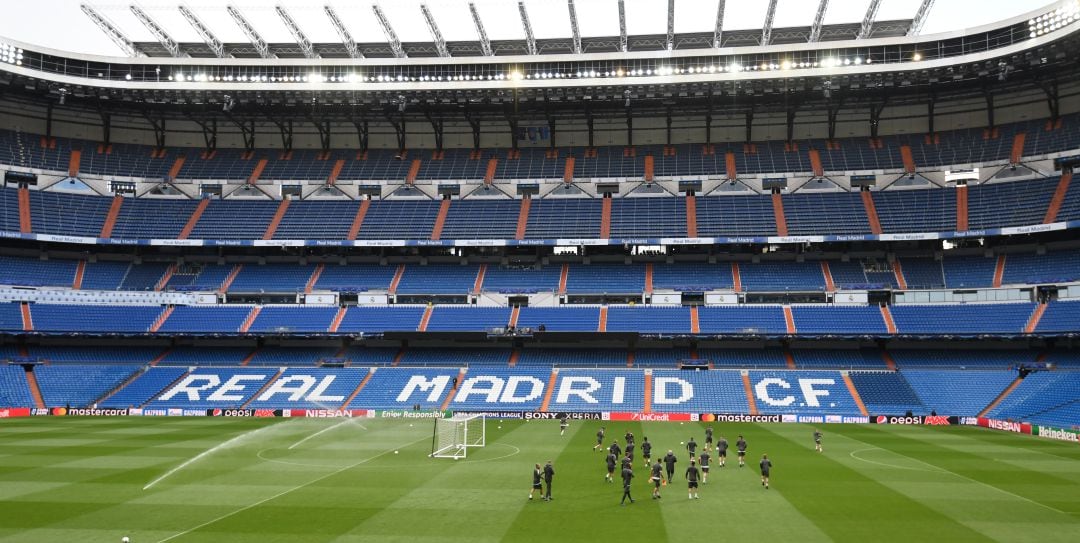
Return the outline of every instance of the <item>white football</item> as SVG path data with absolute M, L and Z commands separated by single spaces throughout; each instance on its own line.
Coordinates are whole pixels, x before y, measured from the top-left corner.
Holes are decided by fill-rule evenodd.
M 398 452 L 400 451 L 395 450 L 394 453 L 395 455 L 400 453 Z

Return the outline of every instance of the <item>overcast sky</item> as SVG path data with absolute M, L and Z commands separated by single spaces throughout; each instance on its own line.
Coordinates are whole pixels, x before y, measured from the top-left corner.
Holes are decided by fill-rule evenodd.
M 57 49 L 105 55 L 121 55 L 120 49 L 96 27 L 80 9 L 81 0 L 8 1 L 8 15 L 0 18 L 0 36 Z M 227 4 L 237 5 L 267 42 L 292 42 L 291 36 L 272 8 L 278 4 L 285 5 L 313 42 L 337 41 L 336 33 L 322 12 L 323 1 L 190 0 L 186 2 L 224 43 L 248 41 L 224 11 Z M 973 27 L 1016 16 L 1052 2 L 1041 0 L 937 0 L 922 34 L 927 34 Z M 474 0 L 490 39 L 524 39 L 524 35 L 517 12 L 517 0 Z M 446 40 L 476 40 L 476 35 L 466 0 L 426 0 Z M 430 36 L 419 9 L 420 0 L 382 0 L 382 7 L 401 41 L 430 41 Z M 618 34 L 617 0 L 575 0 L 582 36 L 609 36 Z M 562 0 L 525 0 L 536 38 L 566 37 L 570 34 L 569 16 Z M 385 40 L 371 10 L 372 0 L 330 0 L 358 42 Z M 666 32 L 666 0 L 626 0 L 627 24 L 629 34 L 662 34 Z M 675 32 L 712 32 L 718 0 L 676 0 Z M 176 9 L 177 0 L 144 0 L 138 3 L 179 42 L 201 40 Z M 130 1 L 103 0 L 89 3 L 113 21 L 133 41 L 154 41 L 152 36 L 129 11 Z M 725 29 L 761 28 L 768 0 L 742 0 L 726 4 Z M 815 0 L 779 0 L 774 27 L 810 25 L 818 4 Z M 825 20 L 826 24 L 860 22 L 871 0 L 830 0 Z M 919 4 L 919 0 L 883 0 L 877 19 L 911 19 Z

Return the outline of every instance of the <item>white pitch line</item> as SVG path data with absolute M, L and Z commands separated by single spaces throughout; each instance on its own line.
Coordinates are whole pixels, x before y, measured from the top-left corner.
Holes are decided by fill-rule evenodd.
M 946 471 L 940 469 L 930 470 L 923 468 L 902 466 L 881 462 L 871 460 L 860 457 L 857 453 L 879 450 L 887 451 L 887 449 L 883 449 L 879 447 L 872 447 L 855 450 L 849 453 L 849 456 L 854 459 L 864 462 L 880 466 L 896 469 L 927 472 L 936 473 L 946 473 Z
M 309 440 L 338 427 L 351 421 L 351 419 L 346 418 L 338 423 L 323 429 L 300 440 L 288 447 L 288 450 L 291 450 Z
M 277 423 L 269 426 L 264 426 L 234 437 L 203 452 L 175 467 L 143 487 L 143 490 L 147 490 L 166 478 L 188 466 L 218 450 L 225 448 L 234 442 L 260 431 L 272 428 L 277 427 Z
M 392 449 L 388 449 L 375 455 L 361 460 L 353 464 L 343 467 L 312 480 L 259 501 L 225 514 L 206 522 L 158 541 L 158 543 L 165 543 L 204 527 L 215 523 L 278 498 L 292 492 L 306 487 L 365 463 L 392 452 L 420 442 L 430 440 L 430 437 L 425 436 L 401 446 Z

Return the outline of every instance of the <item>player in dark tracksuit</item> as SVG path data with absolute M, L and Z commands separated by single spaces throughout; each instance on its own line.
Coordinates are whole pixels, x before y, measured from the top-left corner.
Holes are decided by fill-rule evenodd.
M 628 498 L 631 504 L 635 502 L 630 493 L 631 489 L 631 482 L 634 474 L 631 468 L 624 468 L 622 471 L 623 486 L 624 488 L 621 502 L 620 505 L 625 505 L 625 502 Z
M 745 463 L 745 456 L 747 448 L 747 444 L 742 435 L 738 435 L 739 439 L 736 443 L 737 452 L 739 459 L 739 468 L 744 467 Z
M 609 448 L 609 452 L 616 455 L 617 457 L 621 456 L 622 450 L 617 441 L 613 441 Z
M 625 455 L 633 461 L 634 451 L 635 445 L 633 440 L 631 440 L 626 443 Z
M 620 469 L 623 469 L 632 468 L 632 459 L 628 456 L 624 456 L 621 461 Z
M 549 501 L 552 499 L 551 494 L 551 490 L 553 477 L 555 473 L 553 466 L 551 461 L 549 460 L 546 464 L 543 469 L 544 475 L 544 480 L 546 484 L 546 488 L 544 497 L 545 501 Z
M 600 427 L 596 435 L 597 439 L 597 443 L 593 448 L 594 451 L 602 447 L 605 431 L 605 427 Z
M 694 460 L 696 456 L 696 452 L 697 444 L 691 436 L 686 444 L 686 448 L 689 453 L 691 460 Z
M 651 452 L 652 444 L 649 442 L 647 437 L 643 437 L 643 442 L 641 446 L 643 458 L 644 462 L 647 467 L 651 464 Z
M 717 444 L 717 450 L 719 465 L 722 469 L 726 464 L 726 458 L 728 447 L 728 442 L 722 435 Z
M 699 458 L 700 463 L 700 467 L 702 478 L 701 480 L 702 484 L 707 484 L 707 479 L 709 471 L 711 456 L 706 448 L 702 453 Z
M 661 499 L 660 490 L 663 478 L 662 472 L 663 468 L 661 463 L 658 459 L 651 467 L 651 472 L 650 481 L 654 484 L 654 488 L 652 494 L 653 499 Z
M 632 432 L 628 431 L 624 434 L 624 441 L 627 443 L 631 442 L 634 440 Z
M 818 452 L 823 452 L 822 445 L 822 431 L 815 429 L 813 436 L 815 443 L 815 450 Z
M 699 498 L 698 493 L 698 483 L 699 471 L 692 459 L 686 472 L 686 476 L 688 483 L 688 493 L 689 499 L 695 499 Z
M 564 435 L 567 428 L 569 424 L 569 422 L 568 418 L 564 417 L 565 418 L 560 419 L 560 435 Z
M 767 455 L 763 455 L 759 465 L 761 471 L 762 485 L 766 488 L 764 489 L 769 489 L 769 476 L 770 470 L 772 466 L 771 462 L 768 458 Z
M 704 450 L 709 451 L 713 443 L 713 428 L 710 426 L 705 428 L 705 446 Z
M 666 456 L 663 458 L 666 468 L 667 479 L 669 482 L 673 480 L 675 465 L 677 462 L 677 457 L 674 455 L 672 450 L 669 450 Z
M 615 470 L 618 461 L 617 457 L 614 453 L 610 453 L 606 458 L 607 472 L 605 479 L 609 483 L 613 482 L 613 474 Z
M 533 482 L 528 499 L 531 500 L 533 499 L 533 494 L 538 490 L 542 492 L 542 483 L 541 483 L 543 472 L 539 464 L 535 464 L 533 475 Z

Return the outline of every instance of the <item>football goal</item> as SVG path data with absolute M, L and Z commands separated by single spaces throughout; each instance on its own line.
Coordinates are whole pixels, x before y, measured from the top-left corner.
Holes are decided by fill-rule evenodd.
M 481 447 L 485 446 L 486 428 L 486 418 L 482 415 L 455 415 L 449 418 L 435 419 L 432 443 L 432 451 L 430 456 L 436 458 L 467 458 L 468 449 L 472 447 Z

